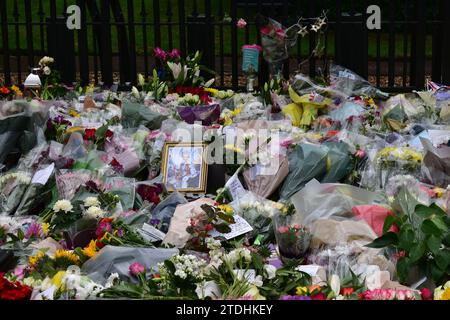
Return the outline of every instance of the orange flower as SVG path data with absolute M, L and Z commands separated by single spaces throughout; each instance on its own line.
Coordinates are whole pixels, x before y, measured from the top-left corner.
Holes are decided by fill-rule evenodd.
M 4 87 L 4 86 L 0 88 L 0 92 L 1 94 L 6 95 L 10 94 L 10 90 L 6 87 Z
M 354 288 L 343 288 L 342 287 L 341 294 L 345 296 L 349 296 L 349 295 L 353 294 L 354 290 Z
M 310 293 L 313 294 L 315 293 L 313 292 L 317 290 L 318 291 L 322 290 L 321 289 L 321 286 L 317 285 L 313 285 L 308 287 Z

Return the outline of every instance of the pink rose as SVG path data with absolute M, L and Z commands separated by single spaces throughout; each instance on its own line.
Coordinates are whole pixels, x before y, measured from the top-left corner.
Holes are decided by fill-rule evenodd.
M 398 290 L 396 293 L 396 299 L 399 300 L 404 300 L 406 299 L 406 295 L 404 290 Z
M 280 142 L 280 146 L 287 148 L 294 143 L 293 139 L 291 138 L 287 138 L 285 139 Z
M 285 226 L 281 226 L 283 227 L 279 227 L 278 230 L 279 233 L 285 233 L 289 232 L 289 227 Z
M 357 152 L 356 150 L 355 156 L 358 158 L 363 159 L 366 155 L 365 151 L 363 150 L 358 150 Z
M 384 292 L 384 300 L 393 300 L 395 297 L 395 290 L 391 289 L 385 289 Z
M 242 19 L 242 18 L 238 20 L 237 25 L 238 28 L 242 29 L 246 27 L 247 23 L 244 19 Z
M 139 276 L 137 275 L 141 274 L 145 272 L 145 268 L 140 263 L 136 262 L 134 262 L 134 263 L 130 265 L 129 270 L 130 274 L 134 276 Z

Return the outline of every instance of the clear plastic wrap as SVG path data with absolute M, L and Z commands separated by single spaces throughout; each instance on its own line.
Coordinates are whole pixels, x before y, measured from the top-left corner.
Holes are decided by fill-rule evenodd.
M 360 205 L 378 203 L 385 203 L 384 197 L 380 194 L 349 185 L 341 184 L 320 184 L 316 179 L 306 184 L 304 188 L 293 196 L 290 201 L 295 205 L 299 223 L 308 226 L 320 219 L 328 219 L 332 217 L 335 219 L 347 219 L 353 217 L 352 210 L 353 206 Z
M 25 192 L 31 183 L 32 173 L 28 171 L 13 171 L 7 173 L 0 176 L 0 215 L 8 215 L 13 214 L 19 205 L 23 197 Z
M 178 249 L 137 248 L 123 247 L 106 246 L 93 258 L 92 258 L 82 265 L 82 272 L 95 282 L 104 285 L 109 276 L 113 273 L 118 273 L 121 279 L 125 281 L 132 282 L 137 281 L 129 273 L 129 268 L 132 263 L 138 262 L 145 267 L 149 276 L 154 271 L 158 263 L 164 262 L 166 260 L 179 253 Z
M 187 204 L 188 202 L 184 196 L 181 193 L 176 192 L 172 193 L 155 207 L 151 211 L 151 218 L 156 219 L 160 221 L 160 226 L 159 230 L 165 233 L 169 231 L 170 222 L 175 212 L 177 206 L 180 205 Z
M 347 96 L 358 96 L 358 95 L 384 99 L 386 99 L 389 95 L 372 86 L 369 82 L 350 70 L 344 67 L 337 65 L 333 64 L 330 68 L 330 87 L 336 90 L 341 92 Z
M 267 200 L 251 192 L 247 192 L 246 194 L 231 203 L 230 204 L 236 213 L 246 220 L 252 227 L 253 231 L 248 234 L 250 238 L 261 237 L 261 243 L 273 238 L 272 218 L 280 209 L 279 204 L 269 200 Z

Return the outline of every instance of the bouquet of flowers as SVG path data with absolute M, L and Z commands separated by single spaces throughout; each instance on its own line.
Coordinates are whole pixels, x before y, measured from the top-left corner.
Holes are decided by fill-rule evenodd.
M 31 297 L 32 289 L 18 281 L 11 281 L 6 278 L 4 273 L 0 273 L 0 300 L 27 300 Z
M 290 260 L 299 261 L 304 258 L 305 255 L 309 248 L 312 237 L 312 235 L 307 228 L 298 224 L 291 224 L 291 216 L 280 214 L 275 216 L 274 221 L 275 235 L 277 242 L 280 255 L 283 262 L 290 261 Z

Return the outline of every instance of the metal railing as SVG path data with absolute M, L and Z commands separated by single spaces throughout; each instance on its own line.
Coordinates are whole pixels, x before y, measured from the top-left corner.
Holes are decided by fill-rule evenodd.
M 286 25 L 294 24 L 301 16 L 307 17 L 316 16 L 328 9 L 329 24 L 323 38 L 323 56 L 313 57 L 306 61 L 316 47 L 318 39 L 317 34 L 311 33 L 298 41 L 285 65 L 285 75 L 297 70 L 303 61 L 301 72 L 314 76 L 326 71 L 331 61 L 342 64 L 368 78 L 375 85 L 389 91 L 404 91 L 423 88 L 427 77 L 439 82 L 450 83 L 450 35 L 450 0 L 363 0 L 359 1 L 347 0 L 167 0 L 0 0 L 1 33 L 0 48 L 0 82 L 11 83 L 22 83 L 30 68 L 36 65 L 42 55 L 54 55 L 65 82 L 102 83 L 109 85 L 115 82 L 123 84 L 136 82 L 137 72 L 150 76 L 154 67 L 153 48 L 160 47 L 167 50 L 178 48 L 184 53 L 200 50 L 204 53 L 204 63 L 217 72 L 217 86 L 237 89 L 243 85 L 243 77 L 241 73 L 241 45 L 260 43 L 260 35 L 254 18 L 259 13 L 272 17 Z M 366 8 L 373 4 L 381 6 L 382 24 L 381 30 L 368 30 L 366 26 Z M 81 8 L 82 29 L 78 30 L 68 30 L 65 24 L 67 18 L 66 7 L 75 4 Z M 268 78 L 267 66 L 263 64 L 260 74 L 260 82 Z M 243 17 L 248 23 L 244 29 L 237 29 L 236 22 Z

